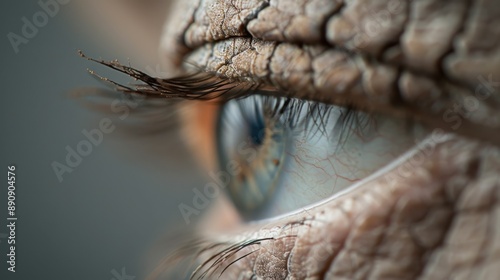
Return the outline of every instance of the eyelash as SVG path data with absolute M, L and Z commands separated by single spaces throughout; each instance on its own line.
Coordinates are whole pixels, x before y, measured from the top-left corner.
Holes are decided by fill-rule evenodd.
M 277 99 L 276 105 L 268 112 L 269 116 L 275 120 L 279 118 L 284 119 L 288 127 L 292 129 L 300 125 L 297 120 L 312 120 L 312 127 L 305 127 L 308 133 L 314 134 L 318 132 L 324 135 L 330 134 L 325 128 L 325 122 L 332 109 L 341 109 L 340 117 L 334 131 L 339 137 L 340 148 L 351 132 L 361 135 L 365 127 L 373 124 L 372 113 L 361 113 L 353 104 L 341 107 L 335 107 L 334 105 L 294 98 L 286 95 L 282 92 L 261 90 L 262 84 L 248 81 L 237 81 L 221 78 L 212 73 L 198 72 L 170 79 L 163 79 L 152 77 L 145 73 L 130 66 L 125 66 L 116 61 L 107 61 L 94 59 L 86 56 L 83 52 L 79 51 L 81 57 L 100 64 L 125 74 L 142 83 L 126 86 L 96 74 L 93 70 L 88 70 L 90 74 L 105 82 L 112 84 L 116 90 L 130 97 L 134 94 L 156 99 L 171 101 L 171 106 L 186 100 L 195 100 L 216 102 L 222 105 L 226 102 L 233 99 L 242 99 L 254 95 L 260 95 L 264 97 L 264 105 L 271 103 L 270 100 Z M 299 118 L 298 114 L 303 106 L 309 102 L 307 116 Z M 264 106 L 267 110 L 270 106 Z
M 196 237 L 186 241 L 163 260 L 162 265 L 158 266 L 148 279 L 160 279 L 162 273 L 178 273 L 182 270 L 189 270 L 192 271 L 189 279 L 202 279 L 213 276 L 218 272 L 217 279 L 231 266 L 237 262 L 252 255 L 259 249 L 252 249 L 254 245 L 259 246 L 264 242 L 276 242 L 283 239 L 296 238 L 297 234 L 284 233 L 286 229 L 294 233 L 300 227 L 309 227 L 312 220 L 304 216 L 302 219 L 295 221 L 289 221 L 281 226 L 281 230 L 284 234 L 275 234 L 272 236 L 258 238 L 252 237 L 245 238 L 241 241 L 228 241 L 220 242 L 219 239 L 209 239 L 201 237 Z M 209 251 L 210 255 L 198 264 L 194 264 L 194 260 L 200 257 Z M 233 260 L 232 257 L 236 257 L 236 254 L 247 248 L 252 251 L 245 253 Z M 185 278 L 187 273 L 183 271 L 181 277 Z
M 132 87 L 123 85 L 98 75 L 93 70 L 88 70 L 90 74 L 95 76 L 102 80 L 115 86 L 117 91 L 120 91 L 126 94 L 137 94 L 153 98 L 161 98 L 174 101 L 185 100 L 202 100 L 206 101 L 211 100 L 226 101 L 231 99 L 244 97 L 254 93 L 261 85 L 257 83 L 227 80 L 218 77 L 213 74 L 199 71 L 191 74 L 169 79 L 163 79 L 152 77 L 145 73 L 130 66 L 121 65 L 118 61 L 109 61 L 99 60 L 88 57 L 79 50 L 79 55 L 87 60 L 95 62 L 125 74 L 138 81 L 144 82 L 141 84 L 133 84 Z

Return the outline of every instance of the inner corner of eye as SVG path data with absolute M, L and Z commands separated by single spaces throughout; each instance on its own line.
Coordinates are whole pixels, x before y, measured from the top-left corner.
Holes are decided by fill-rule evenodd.
M 216 144 L 219 169 L 229 176 L 224 183 L 225 191 L 243 218 L 247 220 L 255 220 L 269 218 L 299 209 L 328 198 L 340 191 L 363 179 L 389 163 L 417 144 L 426 134 L 425 130 L 413 123 L 410 130 L 407 120 L 383 115 L 368 114 L 332 105 L 328 105 L 297 99 L 289 99 L 257 95 L 253 95 L 242 99 L 229 100 L 220 108 L 216 129 Z

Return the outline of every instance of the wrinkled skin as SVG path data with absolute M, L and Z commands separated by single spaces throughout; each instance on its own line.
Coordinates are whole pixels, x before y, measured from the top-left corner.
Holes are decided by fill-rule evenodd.
M 229 78 L 255 81 L 285 91 L 293 91 L 301 96 L 313 93 L 316 100 L 341 105 L 351 102 L 366 110 L 382 112 L 396 116 L 413 116 L 431 127 L 431 140 L 426 147 L 415 147 L 413 154 L 345 193 L 311 209 L 271 221 L 242 226 L 231 207 L 222 202 L 204 225 L 222 242 L 229 244 L 248 239 L 268 238 L 258 244 L 251 245 L 224 260 L 215 276 L 227 267 L 221 278 L 230 279 L 497 279 L 500 274 L 500 125 L 499 117 L 500 79 L 500 5 L 494 0 L 477 1 L 397 0 L 364 1 L 318 0 L 282 1 L 178 0 L 169 11 L 159 54 L 170 73 L 182 73 L 186 62 Z M 212 145 L 216 108 L 196 103 L 196 111 L 184 116 L 186 130 L 199 136 L 187 140 L 208 170 L 216 169 Z M 218 247 L 197 257 L 201 262 L 225 247 Z M 462 114 L 449 112 L 462 107 Z
M 479 106 L 458 122 L 451 121 L 445 111 L 465 103 L 481 88 L 478 76 L 500 78 L 500 6 L 494 1 L 278 1 L 208 1 L 192 0 L 179 3 L 169 19 L 162 43 L 162 53 L 173 67 L 180 67 L 184 60 L 231 78 L 244 78 L 303 94 L 312 93 L 321 100 L 339 104 L 349 101 L 371 110 L 396 114 L 406 111 L 432 126 L 454 133 L 448 137 L 435 136 L 432 148 L 415 150 L 417 154 L 393 166 L 383 174 L 317 207 L 271 222 L 263 222 L 244 229 L 235 237 L 228 235 L 227 239 L 235 241 L 252 238 L 274 238 L 248 247 L 226 260 L 222 267 L 252 251 L 256 251 L 233 264 L 223 273 L 222 278 L 238 279 L 497 279 L 500 272 L 500 170 L 498 106 L 499 88 L 497 83 L 487 98 L 475 98 Z M 190 116 L 187 122 L 196 123 L 196 117 Z M 211 256 L 213 251 L 200 258 Z

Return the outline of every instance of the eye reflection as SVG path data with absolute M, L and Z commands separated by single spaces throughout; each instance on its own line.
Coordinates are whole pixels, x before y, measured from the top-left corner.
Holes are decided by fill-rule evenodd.
M 242 217 L 248 220 L 255 220 L 269 218 L 302 208 L 329 197 L 371 174 L 390 162 L 412 147 L 426 135 L 426 130 L 419 124 L 403 119 L 364 113 L 336 106 L 295 99 L 289 99 L 255 95 L 242 99 L 228 101 L 220 110 L 216 136 L 218 160 L 221 170 L 230 170 L 226 188 L 228 195 Z

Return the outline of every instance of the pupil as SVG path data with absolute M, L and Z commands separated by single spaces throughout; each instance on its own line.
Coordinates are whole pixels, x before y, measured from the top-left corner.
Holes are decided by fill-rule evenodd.
M 259 146 L 263 143 L 265 136 L 265 126 L 264 122 L 261 117 L 256 117 L 258 118 L 254 121 L 250 123 L 249 128 L 250 139 L 251 139 L 253 145 L 258 146 Z

